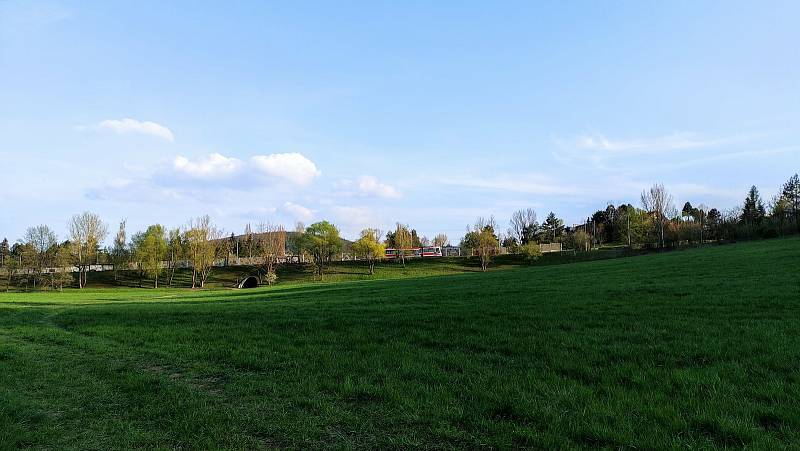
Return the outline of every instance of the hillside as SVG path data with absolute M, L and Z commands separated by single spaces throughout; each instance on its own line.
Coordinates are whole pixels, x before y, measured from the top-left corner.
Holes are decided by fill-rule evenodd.
M 111 448 L 336 448 L 623 447 L 652 448 L 721 447 L 786 448 L 800 442 L 800 335 L 800 238 L 756 242 L 626 258 L 431 277 L 288 285 L 269 288 L 209 291 L 116 289 L 0 295 L 0 442 L 9 446 L 64 449 Z

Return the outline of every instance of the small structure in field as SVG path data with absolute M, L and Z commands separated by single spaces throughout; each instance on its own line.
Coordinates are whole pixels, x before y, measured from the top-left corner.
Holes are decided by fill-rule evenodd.
M 257 277 L 253 276 L 249 276 L 247 277 L 246 277 L 239 283 L 238 288 L 242 289 L 243 288 L 255 288 L 259 286 L 259 282 Z

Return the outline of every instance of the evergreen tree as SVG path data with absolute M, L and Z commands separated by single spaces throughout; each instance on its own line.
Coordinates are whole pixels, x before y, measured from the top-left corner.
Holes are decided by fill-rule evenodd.
M 686 220 L 693 215 L 693 208 L 690 202 L 687 201 L 683 207 L 682 212 L 682 216 L 687 219 Z
M 741 220 L 748 225 L 756 225 L 761 223 L 766 214 L 765 206 L 757 188 L 754 184 L 750 189 L 744 203 L 741 216 Z
M 557 218 L 553 212 L 550 212 L 542 226 L 543 231 L 543 235 L 545 239 L 551 242 L 557 242 L 558 238 L 562 237 L 564 230 L 564 225 L 563 220 Z

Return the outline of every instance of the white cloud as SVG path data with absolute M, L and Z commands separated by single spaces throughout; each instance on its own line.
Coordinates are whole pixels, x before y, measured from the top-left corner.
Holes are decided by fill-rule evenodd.
M 219 179 L 228 177 L 233 175 L 241 169 L 242 162 L 235 158 L 225 156 L 218 153 L 213 153 L 206 157 L 199 158 L 193 161 L 183 156 L 176 157 L 173 162 L 173 168 L 177 173 L 188 176 L 192 178 L 205 179 Z
M 400 197 L 399 191 L 394 187 L 390 185 L 382 183 L 372 176 L 363 176 L 358 179 L 357 183 L 358 191 L 366 195 L 372 195 L 384 198 L 396 198 Z
M 312 210 L 301 205 L 295 204 L 291 202 L 287 202 L 283 205 L 282 209 L 296 220 L 303 221 L 310 221 L 313 217 L 313 212 Z
M 366 175 L 358 177 L 356 180 L 347 179 L 341 180 L 334 185 L 348 191 L 344 194 L 386 198 L 397 198 L 401 197 L 401 193 L 393 186 L 380 182 L 376 177 Z
M 118 120 L 104 120 L 89 128 L 100 130 L 110 130 L 120 134 L 129 134 L 131 133 L 149 135 L 161 138 L 171 142 L 174 142 L 174 136 L 171 130 L 165 126 L 151 121 L 140 121 L 128 118 Z M 83 130 L 88 127 L 78 127 L 79 130 Z
M 257 155 L 252 157 L 251 161 L 256 171 L 262 174 L 270 177 L 283 179 L 299 185 L 307 185 L 316 177 L 321 175 L 315 164 L 300 153 L 279 153 L 281 154 Z

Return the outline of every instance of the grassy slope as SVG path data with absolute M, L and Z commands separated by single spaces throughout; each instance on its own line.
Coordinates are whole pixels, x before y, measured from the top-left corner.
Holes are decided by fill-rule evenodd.
M 365 262 L 334 262 L 325 268 L 325 281 L 347 281 L 437 276 L 481 271 L 478 258 L 426 258 L 424 259 L 408 259 L 405 266 L 395 262 L 384 261 L 376 264 L 376 273 L 370 277 Z M 570 252 L 545 254 L 533 264 L 538 266 L 622 257 L 631 252 L 635 254 L 645 251 L 629 251 L 624 248 L 614 248 L 574 254 Z M 134 271 L 120 272 L 116 282 L 112 271 L 89 274 L 89 288 L 107 288 L 116 286 L 149 288 L 154 285 L 151 279 L 140 279 L 140 273 Z M 215 267 L 205 286 L 209 288 L 227 288 L 235 286 L 244 277 L 258 274 L 258 268 L 247 266 Z M 283 264 L 277 267 L 278 282 L 282 284 L 291 283 L 314 283 L 318 282 L 311 265 Z M 491 270 L 506 269 L 521 265 L 528 266 L 518 255 L 503 255 L 494 259 Z M 191 286 L 191 270 L 176 270 L 173 286 L 187 288 Z M 166 274 L 160 278 L 161 287 L 166 284 Z M 0 287 L 5 288 L 3 280 Z
M 0 295 L 0 443 L 10 446 L 63 448 L 192 447 L 335 447 L 627 446 L 646 447 L 723 446 L 785 447 L 800 442 L 800 284 L 800 239 L 786 239 L 594 262 L 428 278 L 287 286 L 249 291 L 112 290 Z

